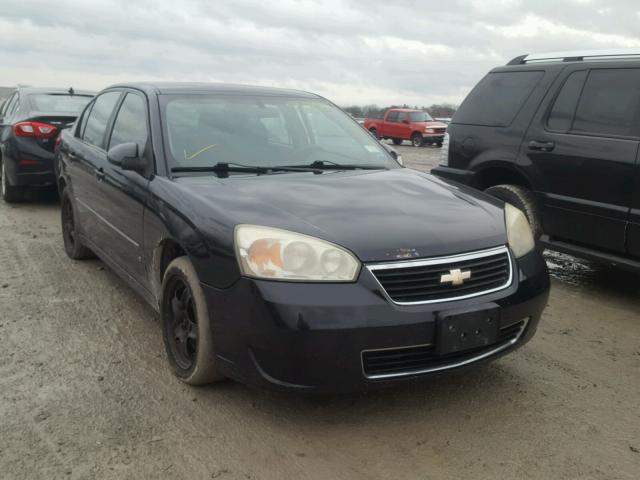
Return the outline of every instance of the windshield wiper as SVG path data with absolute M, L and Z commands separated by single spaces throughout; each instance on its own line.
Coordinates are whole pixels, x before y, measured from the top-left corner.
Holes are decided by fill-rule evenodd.
M 171 173 L 189 173 L 210 172 L 223 175 L 232 172 L 240 172 L 262 174 L 267 174 L 278 171 L 305 172 L 319 172 L 318 168 L 312 168 L 304 166 L 298 167 L 281 166 L 265 167 L 252 165 L 248 165 L 236 163 L 230 163 L 220 162 L 210 166 L 195 166 L 175 167 L 171 168 Z
M 388 168 L 384 166 L 363 165 L 357 164 L 344 164 L 331 161 L 327 160 L 316 160 L 310 164 L 304 166 L 316 169 L 326 169 L 349 170 L 356 170 L 360 169 L 365 170 L 387 170 Z

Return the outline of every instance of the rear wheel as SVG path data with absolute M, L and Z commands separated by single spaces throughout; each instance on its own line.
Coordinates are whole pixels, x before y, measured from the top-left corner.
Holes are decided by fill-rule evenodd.
M 369 131 L 376 139 L 379 139 L 377 131 L 375 128 L 370 128 Z
M 61 223 L 64 247 L 66 253 L 71 259 L 80 260 L 91 258 L 95 255 L 85 246 L 80 241 L 77 231 L 76 215 L 69 194 L 63 189 L 61 201 Z
M 24 188 L 20 186 L 16 186 L 10 185 L 9 179 L 6 173 L 4 162 L 0 161 L 0 173 L 1 177 L 0 181 L 1 185 L 1 192 L 3 200 L 8 203 L 15 203 L 24 200 Z
M 535 198 L 533 192 L 521 186 L 504 184 L 491 187 L 486 189 L 485 192 L 518 208 L 525 214 L 529 222 L 534 238 L 537 242 L 543 232 L 541 219 Z
M 398 145 L 397 146 L 402 144 L 403 140 L 400 138 L 393 138 L 393 140 L 392 140 L 394 145 Z
M 418 131 L 411 136 L 411 142 L 414 147 L 418 147 L 422 146 L 423 142 L 423 137 Z
M 161 307 L 161 319 L 165 346 L 169 361 L 175 373 L 183 382 L 193 385 L 200 385 L 219 381 L 224 378 L 218 371 L 216 357 L 214 351 L 210 317 L 202 288 L 194 267 L 186 256 L 175 258 L 164 273 Z

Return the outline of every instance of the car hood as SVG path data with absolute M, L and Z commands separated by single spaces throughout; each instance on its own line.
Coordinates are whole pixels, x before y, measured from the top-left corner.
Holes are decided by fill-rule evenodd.
M 188 200 L 199 213 L 194 224 L 218 230 L 223 227 L 230 235 L 236 224 L 255 224 L 273 226 L 311 235 L 336 243 L 352 251 L 364 262 L 427 257 L 459 253 L 498 246 L 506 243 L 504 216 L 500 203 L 478 192 L 448 184 L 430 175 L 404 168 L 390 170 L 370 171 L 329 171 L 321 174 L 305 173 L 290 173 L 254 176 L 233 175 L 225 179 L 210 177 L 182 177 L 176 181 L 193 198 Z

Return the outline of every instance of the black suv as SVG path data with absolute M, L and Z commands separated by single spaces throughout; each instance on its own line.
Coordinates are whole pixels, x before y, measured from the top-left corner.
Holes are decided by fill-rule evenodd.
M 449 125 L 449 138 L 442 155 L 442 164 L 431 173 L 483 190 L 518 207 L 525 212 L 541 244 L 545 247 L 634 269 L 640 269 L 640 163 L 638 159 L 640 140 L 640 52 L 609 51 L 553 53 L 521 56 L 487 74 L 467 97 Z

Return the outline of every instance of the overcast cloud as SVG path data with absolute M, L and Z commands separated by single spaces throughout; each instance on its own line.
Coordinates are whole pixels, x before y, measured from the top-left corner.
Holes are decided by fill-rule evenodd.
M 403 103 L 423 105 L 444 102 L 459 103 L 485 72 L 517 55 L 533 52 L 593 48 L 619 48 L 640 47 L 640 4 L 635 0 L 535 0 L 441 0 L 437 2 L 408 0 L 323 0 L 232 1 L 98 0 L 0 1 L 0 85 L 69 86 L 100 89 L 114 82 L 146 79 L 216 81 L 299 88 L 319 93 L 342 105 L 374 103 L 380 104 Z

